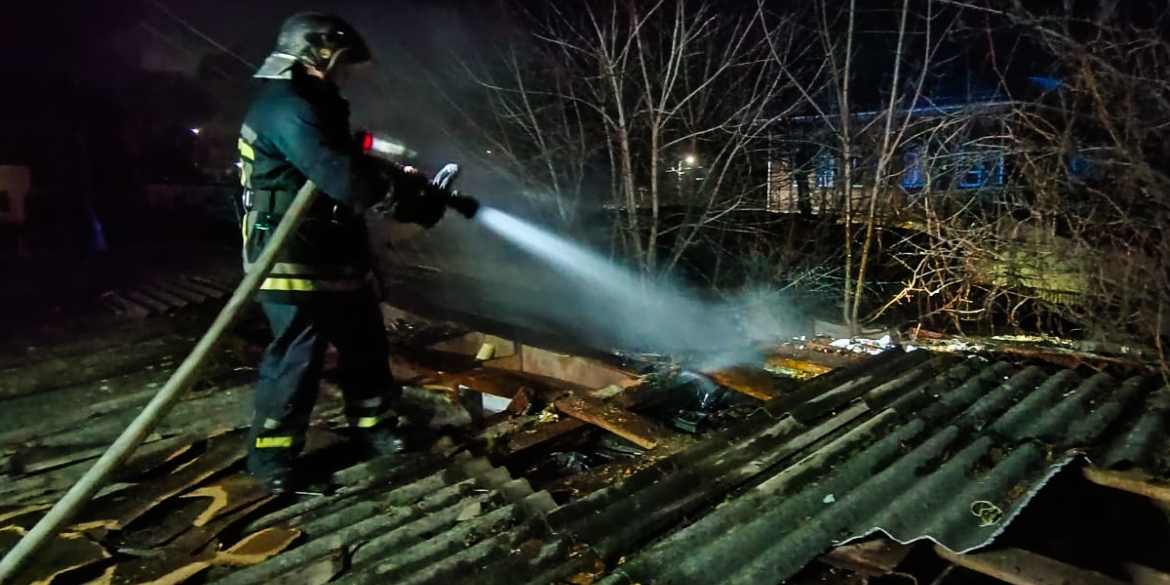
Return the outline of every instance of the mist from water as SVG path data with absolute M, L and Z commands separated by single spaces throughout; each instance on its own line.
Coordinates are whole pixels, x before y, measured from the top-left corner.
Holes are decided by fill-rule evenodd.
M 706 302 L 672 285 L 644 280 L 634 272 L 616 264 L 598 253 L 505 212 L 484 206 L 475 219 L 487 229 L 537 258 L 563 278 L 559 299 L 542 299 L 525 307 L 530 311 L 542 311 L 572 322 L 567 325 L 580 332 L 601 331 L 629 350 L 663 353 L 694 352 L 703 356 L 695 366 L 701 369 L 716 369 L 758 359 L 759 343 L 778 340 L 785 335 L 785 327 L 774 318 L 761 320 L 751 317 L 753 300 L 743 296 L 726 302 Z M 775 303 L 766 308 L 774 311 Z

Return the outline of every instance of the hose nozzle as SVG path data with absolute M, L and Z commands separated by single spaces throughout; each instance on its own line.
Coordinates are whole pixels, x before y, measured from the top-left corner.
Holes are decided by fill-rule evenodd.
M 473 219 L 480 207 L 479 201 L 471 197 L 458 194 L 452 187 L 453 182 L 460 173 L 460 166 L 454 163 L 448 163 L 435 176 L 431 183 L 448 192 L 447 203 L 448 208 L 452 209 L 468 219 Z
M 448 207 L 454 210 L 468 219 L 473 219 L 480 208 L 480 204 L 478 200 L 469 196 L 460 195 L 455 192 L 449 196 L 447 203 Z

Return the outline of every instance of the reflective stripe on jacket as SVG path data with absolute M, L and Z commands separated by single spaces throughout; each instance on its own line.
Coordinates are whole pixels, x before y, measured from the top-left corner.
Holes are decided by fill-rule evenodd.
M 267 80 L 245 117 L 237 145 L 240 156 L 241 180 L 247 212 L 241 225 L 245 267 L 256 260 L 299 189 L 310 178 L 322 192 L 280 256 L 276 267 L 263 283 L 256 299 L 262 302 L 300 303 L 323 294 L 361 290 L 367 281 L 370 264 L 367 229 L 361 213 L 386 195 L 390 180 L 379 172 L 375 164 L 363 156 L 349 129 L 349 106 L 331 83 L 296 74 L 289 80 Z

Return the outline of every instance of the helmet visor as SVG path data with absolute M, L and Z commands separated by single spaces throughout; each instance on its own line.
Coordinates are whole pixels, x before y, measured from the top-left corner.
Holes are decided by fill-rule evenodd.
M 294 56 L 283 53 L 273 53 L 267 57 L 262 65 L 253 76 L 255 78 L 278 79 L 283 79 L 291 77 L 291 71 L 297 60 Z

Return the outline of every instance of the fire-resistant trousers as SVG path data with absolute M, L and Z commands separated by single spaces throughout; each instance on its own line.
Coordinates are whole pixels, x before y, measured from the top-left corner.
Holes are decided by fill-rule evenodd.
M 344 301 L 301 305 L 261 303 L 270 324 L 274 339 L 266 349 L 261 362 L 255 396 L 255 407 L 249 450 L 253 453 L 273 449 L 293 456 L 302 450 L 312 411 L 316 403 L 326 350 L 331 343 L 338 351 L 338 381 L 344 395 L 346 415 L 351 426 L 360 429 L 374 428 L 392 417 L 392 409 L 402 395 L 402 386 L 393 378 L 388 361 L 388 345 L 381 313 L 373 294 L 359 294 Z

